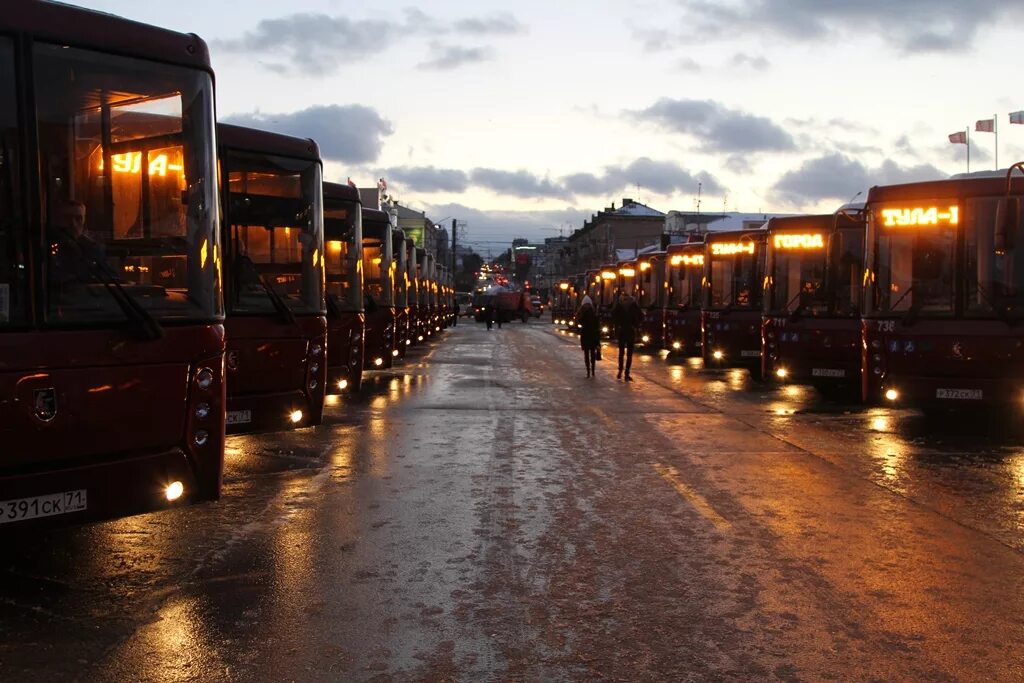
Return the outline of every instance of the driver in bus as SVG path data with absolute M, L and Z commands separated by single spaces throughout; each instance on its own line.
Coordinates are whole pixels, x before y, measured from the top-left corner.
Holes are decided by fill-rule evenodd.
M 105 258 L 103 246 L 89 235 L 86 226 L 86 207 L 82 202 L 70 199 L 58 201 L 51 214 L 51 223 L 53 235 L 51 246 L 51 280 L 58 285 L 89 282 L 94 279 L 95 268 L 105 266 Z

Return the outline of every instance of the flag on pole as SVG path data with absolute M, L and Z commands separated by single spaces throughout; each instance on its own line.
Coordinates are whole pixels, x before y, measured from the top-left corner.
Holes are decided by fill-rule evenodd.
M 953 144 L 968 144 L 967 137 L 967 133 L 963 131 L 962 131 L 948 135 L 949 142 Z
M 1009 122 L 1012 124 L 1024 124 L 1024 110 L 1020 111 L 1014 112 L 1009 113 Z
M 347 182 L 348 186 L 352 187 L 353 188 L 357 188 L 357 186 L 355 182 L 349 177 Z
M 995 132 L 994 124 L 995 125 L 994 119 L 989 119 L 985 120 L 978 120 L 976 123 L 976 132 Z

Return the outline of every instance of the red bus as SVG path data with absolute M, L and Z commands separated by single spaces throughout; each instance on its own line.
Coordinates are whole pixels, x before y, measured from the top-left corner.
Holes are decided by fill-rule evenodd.
M 323 281 L 323 204 L 321 162 L 316 142 L 222 123 L 218 127 L 221 165 L 226 276 L 225 283 L 227 350 L 227 433 L 255 432 L 321 424 L 325 390 L 326 317 Z
M 364 310 L 365 316 L 364 350 L 365 354 L 364 369 L 390 368 L 393 363 L 395 314 L 393 284 L 392 228 L 389 215 L 385 212 L 364 207 L 362 211 L 363 217 L 362 257 Z
M 326 300 L 328 316 L 327 392 L 333 395 L 345 392 L 357 392 L 361 389 L 364 352 L 364 328 L 362 262 L 362 211 L 358 190 L 343 184 L 323 183 L 324 206 L 325 260 Z
M 393 357 L 400 359 L 405 358 L 409 337 L 409 307 L 408 292 L 409 288 L 408 267 L 408 254 L 404 230 L 392 229 L 392 251 L 394 267 L 393 288 L 393 296 L 395 308 L 394 337 Z
M 763 376 L 778 380 L 812 385 L 829 392 L 853 389 L 860 394 L 861 342 L 860 295 L 863 265 L 865 222 L 861 211 L 843 211 L 835 214 L 773 218 L 767 223 L 767 274 L 763 323 Z
M 705 367 L 747 367 L 755 379 L 761 379 L 761 330 L 763 282 L 765 274 L 766 231 L 759 229 L 711 233 L 706 237 L 703 281 L 702 326 L 702 354 Z
M 1024 327 L 1018 324 L 1024 317 L 1024 236 L 1021 224 L 1024 178 L 1010 176 L 1017 164 L 1002 177 L 967 177 L 929 182 L 870 188 L 867 201 L 867 240 L 863 326 L 863 395 L 867 400 L 881 396 L 890 403 L 923 406 L 1019 406 L 1024 398 Z
M 665 301 L 667 297 L 666 262 L 666 252 L 658 251 L 638 256 L 637 264 L 636 298 L 644 314 L 637 345 L 658 350 L 664 347 Z
M 220 497 L 224 447 L 224 340 L 213 77 L 206 46 L 201 39 L 58 3 L 11 0 L 0 14 L 0 285 L 0 434 L 4 435 L 0 474 L 0 525 L 7 532 L 115 518 Z
M 702 288 L 701 284 L 703 273 L 705 246 L 702 241 L 680 244 L 671 244 L 667 250 L 667 279 L 669 285 L 664 316 L 664 326 L 665 332 L 664 347 L 668 349 L 670 354 L 689 355 L 699 355 L 701 351 L 701 308 Z

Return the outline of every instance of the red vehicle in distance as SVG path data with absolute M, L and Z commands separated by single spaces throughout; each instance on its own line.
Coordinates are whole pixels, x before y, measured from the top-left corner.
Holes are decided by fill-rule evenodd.
M 666 260 L 666 252 L 658 251 L 642 255 L 637 258 L 637 266 L 636 297 L 644 315 L 638 340 L 639 344 L 652 349 L 662 349 L 664 342 L 665 314 L 665 301 L 667 297 Z
M 702 281 L 705 258 L 705 246 L 703 242 L 686 243 L 669 245 L 666 257 L 668 287 L 664 318 L 664 347 L 668 349 L 670 354 L 697 355 L 701 354 L 701 336 L 702 324 L 701 319 Z
M 59 3 L 11 0 L 0 15 L 0 356 L 4 359 L 0 376 L 0 530 L 13 533 L 121 517 L 220 497 L 224 449 L 224 341 L 213 75 L 206 46 L 202 39 Z
M 226 251 L 227 427 L 229 433 L 264 431 L 320 424 L 325 396 L 327 328 L 323 281 L 323 201 L 321 163 L 316 142 L 222 123 L 218 127 Z
M 763 283 L 765 272 L 766 231 L 759 229 L 711 233 L 706 238 L 703 282 L 702 325 L 702 355 L 706 368 L 721 367 L 747 367 L 755 379 L 762 380 L 761 347 L 762 306 Z
M 764 300 L 762 374 L 770 379 L 813 385 L 829 393 L 853 390 L 859 397 L 861 381 L 861 338 L 860 295 L 862 284 L 865 222 L 862 211 L 855 210 L 823 215 L 771 218 L 767 225 L 767 280 Z
M 395 314 L 393 284 L 392 228 L 389 216 L 386 212 L 363 207 L 362 263 L 363 271 L 363 293 L 365 322 L 364 345 L 364 369 L 390 368 L 393 363 Z
M 393 357 L 400 359 L 405 358 L 409 335 L 409 314 L 408 295 L 409 289 L 408 266 L 408 252 L 406 248 L 406 239 L 403 230 L 392 229 L 392 250 L 394 267 L 393 286 L 393 295 L 395 307 L 394 340 Z
M 362 211 L 358 190 L 347 185 L 332 183 L 323 183 L 324 206 L 325 260 L 326 299 L 328 317 L 327 392 L 334 395 L 346 392 L 357 392 L 361 389 L 364 352 L 364 329 L 362 261 Z
M 888 403 L 926 407 L 1006 406 L 1020 409 L 1024 376 L 1024 309 L 1024 231 L 1021 206 L 1024 195 L 1024 178 L 1011 176 L 1014 170 L 1024 170 L 1024 165 L 1016 164 L 1001 177 L 961 177 L 946 180 L 870 188 L 867 200 L 867 240 L 863 326 L 863 396 L 868 400 L 881 396 Z

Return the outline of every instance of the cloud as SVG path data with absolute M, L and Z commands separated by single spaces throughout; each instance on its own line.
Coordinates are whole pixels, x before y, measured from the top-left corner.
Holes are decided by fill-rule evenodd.
M 1012 16 L 1024 16 L 1024 6 L 1017 0 L 986 0 L 967 4 L 961 0 L 858 0 L 854 2 L 822 2 L 818 0 L 742 0 L 729 4 L 704 0 L 681 0 L 686 35 L 695 38 L 715 39 L 733 36 L 739 33 L 774 33 L 791 40 L 823 40 L 850 33 L 878 36 L 900 52 L 955 52 L 967 50 L 977 37 L 981 28 Z
M 458 46 L 451 46 L 435 42 L 430 45 L 431 55 L 426 61 L 420 63 L 417 67 L 423 70 L 452 70 L 466 65 L 479 63 L 493 59 L 493 55 L 489 49 L 480 47 L 466 48 Z
M 384 138 L 394 132 L 392 124 L 373 109 L 362 105 L 314 106 L 288 114 L 266 114 L 259 112 L 227 116 L 222 119 L 228 123 L 262 129 L 303 138 L 312 138 L 319 144 L 323 158 L 355 164 L 375 161 L 380 155 Z
M 731 65 L 735 67 L 748 67 L 756 71 L 764 71 L 769 68 L 770 62 L 762 56 L 753 56 L 742 53 L 737 53 L 730 61 Z
M 526 28 L 511 15 L 506 13 L 501 13 L 487 17 L 462 19 L 454 23 L 455 30 L 475 35 L 514 35 L 524 33 Z
M 521 237 L 538 241 L 561 234 L 566 237 L 595 211 L 587 208 L 566 207 L 561 209 L 528 211 L 494 210 L 481 210 L 458 203 L 440 204 L 429 204 L 424 207 L 429 216 L 452 216 L 467 223 L 464 236 L 460 228 L 460 240 L 486 255 L 489 249 L 496 255 L 510 246 L 512 238 Z M 563 226 L 561 232 L 558 226 Z
M 277 18 L 260 20 L 255 27 L 234 38 L 214 40 L 211 45 L 217 53 L 259 55 L 259 63 L 274 73 L 294 73 L 308 76 L 321 77 L 335 73 L 344 65 L 374 59 L 401 39 L 411 37 L 434 36 L 456 33 L 495 37 L 522 34 L 527 29 L 510 14 L 504 13 L 481 17 L 469 17 L 446 23 L 416 8 L 406 8 L 403 20 L 384 19 L 358 20 L 328 14 L 300 12 Z M 428 69 L 448 69 L 489 58 L 491 52 L 485 48 L 444 47 L 436 42 L 431 44 L 431 56 L 419 66 Z
M 524 198 L 551 197 L 563 196 L 565 191 L 562 187 L 546 178 L 542 178 L 527 171 L 511 171 L 483 168 L 476 168 L 469 173 L 474 184 L 497 193 Z
M 686 71 L 696 73 L 700 73 L 703 69 L 702 65 L 693 59 L 685 56 L 676 63 L 676 68 L 681 71 Z
M 469 177 L 464 171 L 453 169 L 439 169 L 432 167 L 410 167 L 390 169 L 385 175 L 393 182 L 401 185 L 413 192 L 465 192 L 469 186 Z
M 860 162 L 838 153 L 832 153 L 805 162 L 799 168 L 784 174 L 773 186 L 772 192 L 784 202 L 796 207 L 825 200 L 847 201 L 857 193 L 865 191 L 871 186 L 905 183 L 943 178 L 947 175 L 929 163 L 905 168 L 888 159 L 876 168 L 869 168 Z
M 714 101 L 663 98 L 645 110 L 631 113 L 634 117 L 670 131 L 692 135 L 700 140 L 700 150 L 707 152 L 724 152 L 729 153 L 779 151 L 789 151 L 797 148 L 792 136 L 768 118 L 730 109 Z

